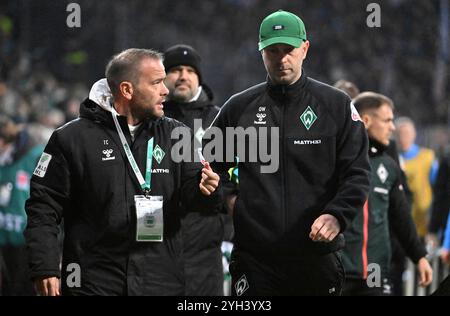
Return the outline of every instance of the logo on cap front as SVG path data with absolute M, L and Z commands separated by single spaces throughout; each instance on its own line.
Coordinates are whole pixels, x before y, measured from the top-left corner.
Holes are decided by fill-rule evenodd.
M 283 30 L 285 28 L 284 25 L 274 25 L 273 28 L 273 30 Z

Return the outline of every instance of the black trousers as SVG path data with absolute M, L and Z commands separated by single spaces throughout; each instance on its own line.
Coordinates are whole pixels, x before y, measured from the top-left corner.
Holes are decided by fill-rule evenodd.
M 322 255 L 316 255 L 308 254 L 301 258 L 297 257 L 262 255 L 257 255 L 244 251 L 236 249 L 232 254 L 230 266 L 230 270 L 232 277 L 232 295 L 237 296 L 288 296 L 292 295 L 299 296 L 310 296 L 314 295 L 321 296 L 337 296 L 341 295 L 344 279 L 344 270 L 339 252 Z
M 450 274 L 449 276 L 448 276 L 441 282 L 437 290 L 433 293 L 432 292 L 432 296 L 450 296 Z
M 7 296 L 28 296 L 35 295 L 32 282 L 30 278 L 30 274 L 28 264 L 26 248 L 25 246 L 2 246 L 0 249 L 0 295 Z
M 208 215 L 195 212 L 190 212 L 182 220 L 183 252 L 184 267 L 185 289 L 184 295 L 189 296 L 223 296 L 224 293 L 223 288 L 224 279 L 223 272 L 221 246 L 224 233 L 224 222 L 222 216 L 219 214 Z

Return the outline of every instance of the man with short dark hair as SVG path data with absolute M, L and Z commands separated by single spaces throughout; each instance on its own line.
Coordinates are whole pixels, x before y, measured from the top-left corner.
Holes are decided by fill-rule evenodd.
M 30 255 L 30 265 L 38 293 L 42 295 L 60 295 L 60 278 L 64 295 L 184 295 L 183 247 L 180 232 L 180 213 L 188 204 L 208 211 L 221 203 L 218 187 L 219 179 L 207 164 L 202 170 L 201 164 L 187 161 L 176 163 L 171 156 L 171 150 L 177 139 L 171 139 L 171 132 L 184 124 L 163 116 L 163 104 L 168 92 L 164 84 L 165 73 L 161 54 L 152 50 L 128 49 L 113 57 L 107 66 L 105 78 L 94 84 L 88 98 L 81 104 L 80 117 L 55 131 L 48 143 L 34 172 L 31 184 L 31 196 L 26 205 L 28 223 L 25 234 Z M 61 268 L 59 251 L 57 245 L 58 225 L 64 217 L 64 245 Z

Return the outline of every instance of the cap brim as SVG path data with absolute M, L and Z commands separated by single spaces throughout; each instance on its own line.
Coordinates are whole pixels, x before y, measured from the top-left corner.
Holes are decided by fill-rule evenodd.
M 298 38 L 288 37 L 274 37 L 263 41 L 259 42 L 258 47 L 259 45 L 259 51 L 260 51 L 269 46 L 275 44 L 285 44 L 293 46 L 297 48 L 300 47 L 303 40 Z

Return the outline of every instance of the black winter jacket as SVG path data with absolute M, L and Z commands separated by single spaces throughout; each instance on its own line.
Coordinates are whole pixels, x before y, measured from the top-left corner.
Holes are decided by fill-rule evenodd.
M 32 276 L 60 276 L 60 255 L 57 243 L 58 225 L 64 217 L 64 243 L 62 261 L 62 285 L 64 294 L 93 294 L 97 295 L 134 294 L 147 295 L 184 294 L 182 289 L 171 288 L 170 282 L 180 280 L 183 284 L 182 246 L 179 234 L 180 218 L 179 213 L 183 205 L 194 205 L 200 209 L 212 209 L 221 202 L 219 189 L 210 197 L 203 196 L 199 189 L 201 163 L 175 163 L 171 158 L 171 148 L 177 140 L 170 140 L 171 130 L 183 124 L 175 120 L 166 118 L 145 120 L 136 132 L 134 143 L 131 139 L 125 116 L 117 117 L 141 172 L 145 176 L 147 141 L 154 136 L 154 146 L 158 145 L 165 152 L 160 163 L 153 159 L 151 195 L 162 195 L 164 199 L 164 242 L 136 242 L 136 214 L 133 197 L 143 193 L 127 159 L 110 113 L 88 99 L 80 107 L 80 118 L 70 122 L 54 132 L 45 149 L 50 158 L 46 171 L 39 176 L 34 175 L 31 182 L 31 196 L 26 205 L 28 223 L 25 234 L 30 254 Z M 65 268 L 71 263 L 79 264 L 81 271 L 81 288 L 67 288 L 65 279 L 69 273 Z
M 356 110 L 352 111 L 350 99 L 343 93 L 329 86 L 309 78 L 303 74 L 297 82 L 289 86 L 272 84 L 269 80 L 233 96 L 225 103 L 213 125 L 224 131 L 228 127 L 279 127 L 279 169 L 274 173 L 261 173 L 261 166 L 268 164 L 261 161 L 261 157 L 255 162 L 244 162 L 243 157 L 239 157 L 239 180 L 240 190 L 234 209 L 235 243 L 237 247 L 249 252 L 266 254 L 299 255 L 310 252 L 327 253 L 342 248 L 344 244 L 343 236 L 339 235 L 332 243 L 312 242 L 309 237 L 312 223 L 322 214 L 331 214 L 337 218 L 343 232 L 357 212 L 361 211 L 368 194 L 370 169 L 367 153 L 368 143 L 365 129 L 357 114 Z M 227 170 L 234 164 L 216 162 L 211 165 L 215 171 L 221 173 L 223 182 L 228 178 Z M 254 144 L 258 139 L 247 138 L 245 145 L 247 155 L 250 144 Z M 223 150 L 232 145 L 228 141 Z M 214 132 L 214 127 L 204 137 Z

